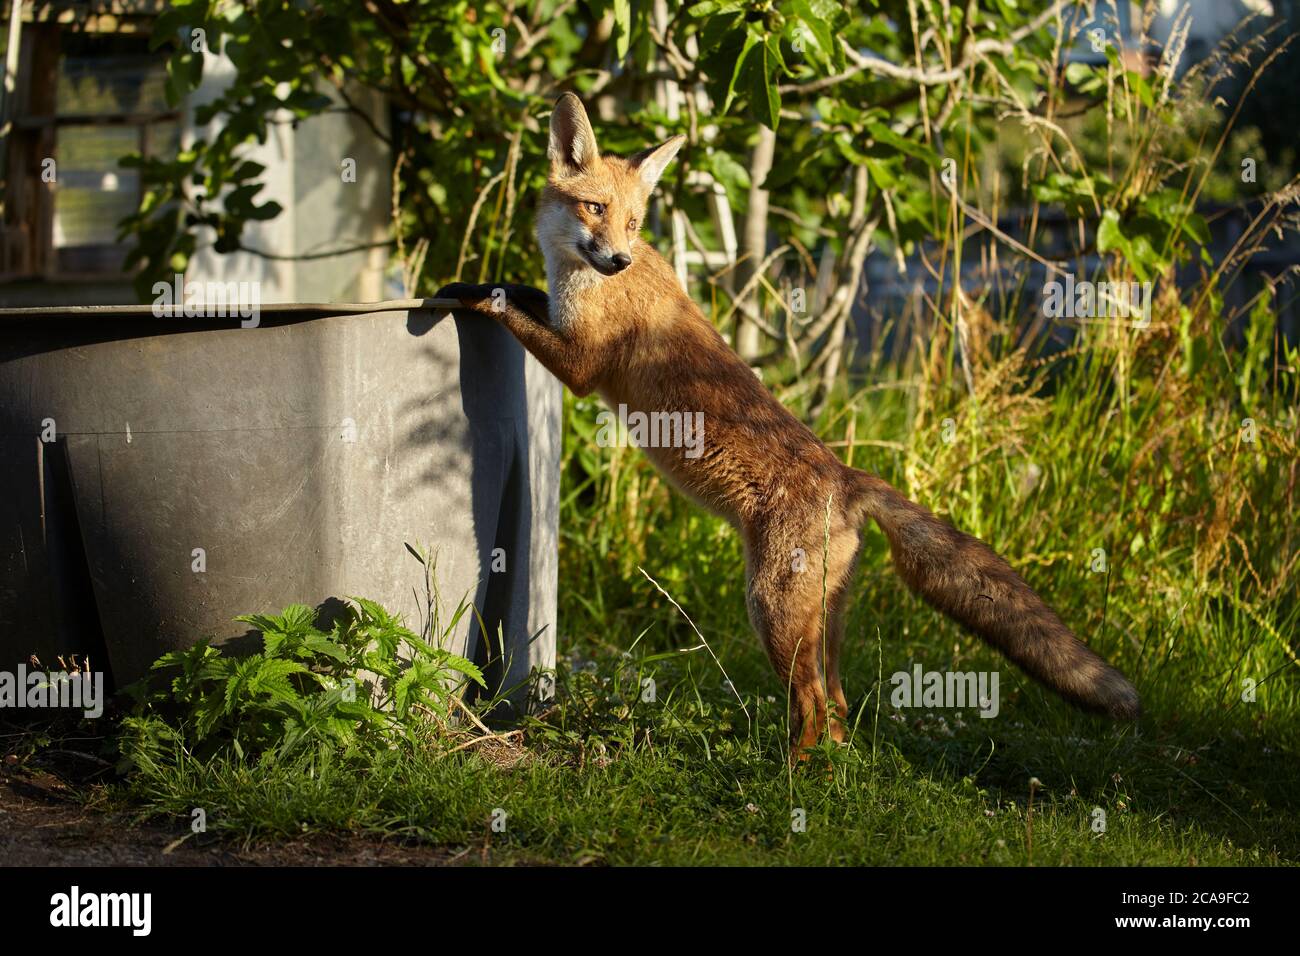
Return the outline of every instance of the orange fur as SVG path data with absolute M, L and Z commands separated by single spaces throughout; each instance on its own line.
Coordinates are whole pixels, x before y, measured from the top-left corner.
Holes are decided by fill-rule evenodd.
M 627 159 L 601 156 L 580 101 L 568 94 L 557 103 L 551 126 L 551 174 L 538 206 L 538 234 L 547 262 L 549 295 L 526 286 L 507 286 L 505 308 L 492 311 L 493 286 L 452 285 L 439 292 L 505 324 L 529 351 L 579 396 L 596 390 L 610 406 L 645 412 L 703 413 L 703 451 L 693 458 L 682 448 L 651 447 L 644 449 L 678 489 L 739 528 L 747 560 L 747 611 L 778 675 L 790 688 L 791 737 L 797 753 L 826 733 L 843 740 L 846 705 L 838 669 L 845 614 L 866 518 L 875 518 L 889 539 L 896 567 L 906 582 L 927 601 L 983 637 L 1031 674 L 1077 705 L 1123 719 L 1136 718 L 1139 700 L 1131 684 L 1083 645 L 1002 559 L 976 539 L 955 530 L 878 478 L 848 467 L 766 390 L 681 288 L 671 266 L 635 233 L 655 181 L 681 144 L 679 138 Z M 606 275 L 620 252 L 631 262 Z

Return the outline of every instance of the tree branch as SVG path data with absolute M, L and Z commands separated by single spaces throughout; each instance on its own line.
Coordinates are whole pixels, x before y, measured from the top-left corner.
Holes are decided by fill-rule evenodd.
M 252 254 L 268 260 L 277 261 L 306 261 L 323 259 L 346 255 L 378 248 L 386 248 L 395 245 L 393 240 L 382 241 L 358 245 L 335 250 L 314 253 L 292 254 L 283 255 L 271 253 L 241 244 L 236 247 L 236 251 Z
M 1050 7 L 1028 23 L 1011 33 L 1007 39 L 988 38 L 969 44 L 961 61 L 949 68 L 932 70 L 900 66 L 880 57 L 862 54 L 841 37 L 841 44 L 852 65 L 841 73 L 802 83 L 782 84 L 778 89 L 782 94 L 809 95 L 839 84 L 864 73 L 912 83 L 921 86 L 943 85 L 954 82 L 976 61 L 992 54 L 1007 56 L 1011 54 L 1021 40 L 1043 28 L 1063 8 L 1073 0 L 1057 0 Z

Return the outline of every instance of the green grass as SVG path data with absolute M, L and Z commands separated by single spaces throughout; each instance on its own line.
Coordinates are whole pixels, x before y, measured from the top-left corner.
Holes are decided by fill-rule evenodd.
M 506 742 L 488 742 L 451 753 L 442 735 L 350 758 L 327 751 L 290 760 L 192 759 L 181 751 L 112 791 L 113 801 L 145 814 L 184 821 L 201 806 L 211 831 L 268 839 L 341 829 L 474 850 L 468 859 L 495 862 L 646 864 L 1266 865 L 1295 863 L 1300 855 L 1296 778 L 1298 692 L 1293 461 L 1297 415 L 1292 384 L 1241 395 L 1241 356 L 1206 351 L 1214 376 L 1191 367 L 1159 374 L 1170 341 L 1158 334 L 1124 347 L 1131 389 L 1115 388 L 1116 349 L 1097 342 L 1086 361 L 1068 358 L 1036 366 L 1014 351 L 976 371 L 976 392 L 879 367 L 873 384 L 837 395 L 817 425 L 824 438 L 888 442 L 854 449 L 855 462 L 875 469 L 1004 552 L 1091 645 L 1136 679 L 1147 713 L 1136 728 L 1077 714 L 906 592 L 891 572 L 882 537 L 870 530 L 846 644 L 846 686 L 854 708 L 852 746 L 826 746 L 797 769 L 787 763 L 784 693 L 744 619 L 742 556 L 731 530 L 675 497 L 634 450 L 597 448 L 589 441 L 594 405 L 569 400 L 564 469 L 558 703 Z M 917 663 L 929 670 L 999 670 L 1002 708 L 997 716 L 891 708 L 889 675 Z M 700 628 L 715 658 L 637 567 L 659 579 Z M 1237 438 L 1248 409 L 1261 427 L 1261 440 L 1247 450 Z M 969 438 L 947 446 L 938 437 L 944 418 L 953 418 Z M 803 400 L 796 384 L 780 392 L 796 411 Z M 1093 571 L 1098 546 L 1108 553 L 1106 572 Z M 1040 475 L 1032 487 L 1023 478 L 1031 461 Z M 1242 700 L 1246 680 L 1255 681 L 1254 701 Z
M 1134 735 L 1073 715 L 1029 690 L 996 720 L 930 716 L 890 720 L 887 701 L 876 726 L 873 703 L 861 717 L 854 747 L 820 755 L 794 771 L 788 767 L 779 705 L 762 697 L 748 702 L 756 720 L 749 722 L 699 654 L 649 665 L 626 662 L 566 674 L 562 711 L 529 727 L 524 751 L 453 754 L 403 747 L 379 753 L 363 765 L 325 754 L 257 767 L 228 757 L 207 761 L 181 760 L 158 774 L 136 776 L 123 796 L 152 814 L 188 821 L 192 808 L 204 808 L 210 831 L 271 839 L 341 829 L 470 848 L 487 850 L 490 863 L 729 864 L 1259 865 L 1294 862 L 1299 839 L 1294 802 L 1294 747 L 1281 732 L 1261 734 L 1244 722 L 1214 730 L 1203 721 Z M 635 689 L 652 669 L 660 692 L 656 704 L 642 703 Z M 726 650 L 745 685 L 760 662 Z M 1105 833 L 1093 830 L 1098 807 L 1105 813 Z M 490 825 L 498 809 L 506 813 L 503 831 Z M 1031 777 L 1035 784 L 1031 834 L 1029 804 Z M 807 823 L 801 831 L 792 825 L 799 810 Z

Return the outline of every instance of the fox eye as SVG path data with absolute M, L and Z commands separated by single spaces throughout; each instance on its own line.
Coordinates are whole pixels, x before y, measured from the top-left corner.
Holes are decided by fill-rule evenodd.
M 597 202 L 589 202 L 591 201 L 583 203 L 593 215 L 600 216 L 604 215 L 605 208 L 604 204 Z
M 634 217 L 628 220 L 627 228 L 629 231 L 633 231 L 637 229 L 638 225 L 638 220 Z

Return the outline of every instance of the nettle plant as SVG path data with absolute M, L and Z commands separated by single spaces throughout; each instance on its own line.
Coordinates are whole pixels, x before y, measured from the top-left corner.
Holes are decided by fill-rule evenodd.
M 483 672 L 472 662 L 422 638 L 374 601 L 354 597 L 324 630 L 317 612 L 304 605 L 291 605 L 277 615 L 250 615 L 237 618 L 260 633 L 262 651 L 239 656 L 205 642 L 161 656 L 153 665 L 151 677 L 127 689 L 137 704 L 135 713 L 124 721 L 121 745 L 125 770 L 156 762 L 177 743 L 199 757 L 230 749 L 236 756 L 289 755 L 312 747 L 354 752 L 415 740 L 430 723 L 446 728 L 460 694 L 470 682 L 486 688 Z M 462 604 L 446 629 L 451 631 L 468 608 Z

